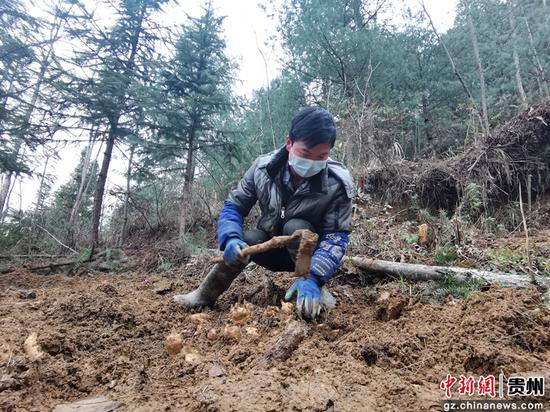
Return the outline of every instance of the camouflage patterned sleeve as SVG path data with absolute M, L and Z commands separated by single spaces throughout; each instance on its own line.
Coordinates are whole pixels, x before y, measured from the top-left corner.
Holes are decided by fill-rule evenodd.
M 349 243 L 349 238 L 346 232 L 332 232 L 330 233 L 326 233 L 321 236 L 320 241 L 312 257 L 310 269 L 310 274 L 317 282 L 320 287 L 330 280 L 340 266 Z

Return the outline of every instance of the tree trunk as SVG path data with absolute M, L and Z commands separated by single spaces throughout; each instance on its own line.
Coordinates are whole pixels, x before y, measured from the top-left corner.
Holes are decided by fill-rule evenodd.
M 464 91 L 468 97 L 471 103 L 477 114 L 481 117 L 481 114 L 471 92 L 467 86 L 455 63 L 455 62 L 449 50 L 444 43 L 442 38 L 437 31 L 433 21 L 425 6 L 423 2 L 420 2 L 421 6 L 429 21 L 433 31 L 444 50 L 448 58 L 453 72 L 459 81 Z
M 27 129 L 35 107 L 45 75 L 50 63 L 50 58 L 53 51 L 53 46 L 57 39 L 64 20 L 60 19 L 58 23 L 52 27 L 48 42 L 49 46 L 40 63 L 40 68 L 37 80 L 33 89 L 33 93 L 28 107 L 23 118 L 22 134 L 24 134 L 26 129 Z M 0 190 L 0 213 L 3 216 L 2 212 L 7 205 L 7 194 L 9 193 L 13 172 L 9 172 L 3 186 Z M 14 151 L 15 156 L 18 157 L 23 144 L 23 140 L 17 136 Z M 0 222 L 3 222 L 3 217 L 0 217 Z M 7 104 L 7 96 L 4 105 Z M 12 85 L 10 81 L 10 89 Z
M 92 245 L 97 246 L 99 242 L 99 230 L 103 200 L 104 192 L 113 149 L 116 137 L 118 126 L 118 117 L 109 123 L 111 123 L 108 137 L 101 168 L 98 179 L 94 200 L 94 204 L 92 218 Z
M 161 213 L 160 202 L 160 195 L 161 197 L 163 190 L 163 189 L 162 185 L 159 191 L 157 191 L 157 186 L 153 184 L 153 188 L 155 192 L 155 212 L 157 220 L 156 227 L 160 227 L 164 225 Z
M 428 145 L 431 151 L 433 148 L 433 137 L 431 131 L 431 127 L 429 107 L 429 102 L 427 93 L 423 91 L 421 102 L 422 108 L 423 122 L 423 126 L 426 140 Z
M 546 74 L 544 68 L 542 64 L 535 46 L 534 40 L 528 19 L 525 9 L 521 6 L 524 19 L 528 35 L 531 52 L 535 63 L 535 67 L 537 72 L 537 78 L 542 88 L 542 98 L 550 98 L 550 93 L 548 85 L 546 78 Z
M 35 210 L 35 214 L 38 214 L 40 212 L 44 198 L 44 193 L 45 179 L 49 162 L 50 156 L 48 155 L 47 154 L 43 170 L 41 176 L 39 187 L 36 204 Z
M 194 135 L 190 140 L 191 142 L 187 152 L 185 175 L 184 190 L 186 191 L 190 191 L 194 177 L 194 150 L 193 146 L 194 142 Z
M 94 199 L 94 205 L 92 217 L 92 252 L 99 243 L 99 228 L 102 215 L 103 199 L 105 188 L 112 152 L 118 132 L 118 124 L 122 113 L 113 112 L 109 117 L 109 124 L 110 128 L 103 160 L 97 183 L 96 191 Z M 141 6 L 138 17 L 136 19 L 130 39 L 130 51 L 128 59 L 124 65 L 123 74 L 127 88 L 130 85 L 132 72 L 136 64 L 136 59 L 141 33 L 142 35 L 144 19 L 147 9 L 147 2 L 141 2 Z M 126 92 L 119 100 L 121 107 L 127 97 Z
M 8 197 L 10 190 L 13 172 L 9 172 L 2 175 L 2 183 L 0 189 L 0 223 L 2 223 L 4 219 L 4 209 L 8 210 L 7 209 Z M 7 92 L 5 93 L 5 97 L 2 103 L 2 111 L 6 112 L 6 107 L 8 100 L 8 96 L 10 96 L 13 90 L 14 86 L 13 78 L 10 81 Z M 16 147 L 17 151 L 16 155 L 17 157 L 19 149 L 16 142 Z M 1 128 L 0 132 L 4 132 Z
M 527 109 L 527 99 L 525 91 L 523 85 L 521 74 L 521 69 L 517 47 L 516 23 L 515 19 L 513 0 L 508 0 L 509 18 L 510 27 L 511 31 L 512 51 L 514 64 L 515 68 L 515 74 L 516 84 L 521 104 L 521 110 Z
M 69 246 L 74 247 L 75 242 L 74 235 L 74 228 L 76 216 L 81 204 L 83 195 L 87 186 L 87 177 L 90 166 L 91 157 L 95 140 L 95 135 L 96 130 L 92 127 L 90 131 L 89 143 L 87 147 L 82 167 L 79 187 L 70 215 L 68 225 L 67 237 L 66 241 Z
M 123 222 L 118 243 L 118 247 L 122 247 L 125 240 L 126 229 L 128 220 L 128 207 L 130 192 L 131 181 L 132 171 L 132 165 L 135 148 L 133 144 L 130 148 L 130 154 L 129 158 L 126 179 L 126 191 L 124 200 L 123 211 Z
M 0 189 L 0 222 L 4 222 L 4 216 L 7 211 L 8 205 L 8 195 L 12 186 L 12 177 L 13 175 L 11 171 L 3 176 L 2 185 Z
M 390 275 L 398 277 L 402 277 L 413 280 L 427 280 L 444 281 L 451 278 L 459 282 L 478 281 L 485 283 L 496 283 L 506 286 L 524 288 L 533 286 L 529 276 L 511 274 L 500 272 L 492 272 L 474 269 L 455 267 L 449 267 L 433 266 L 386 261 L 360 257 L 354 257 L 350 259 L 354 265 L 372 274 L 377 274 Z M 538 284 L 546 288 L 550 287 L 550 279 L 539 276 L 537 276 L 536 280 Z
M 187 232 L 187 217 L 189 202 L 191 202 L 191 189 L 194 176 L 194 150 L 193 146 L 194 144 L 196 131 L 195 122 L 193 124 L 190 130 L 188 142 L 187 157 L 186 162 L 185 177 L 180 214 L 180 221 L 179 234 L 182 235 Z
M 19 203 L 18 214 L 21 215 L 22 215 L 23 210 L 22 205 L 23 207 L 23 196 L 22 183 L 22 179 L 19 179 L 18 183 L 19 187 Z
M 5 195 L 5 208 L 1 214 L 0 217 L 0 224 L 3 223 L 7 214 L 9 207 L 10 200 L 18 177 L 20 177 L 19 176 L 18 172 L 13 175 L 11 173 L 7 177 L 11 182 L 11 186 L 9 183 L 7 186 L 7 191 Z
M 462 0 L 465 7 L 468 24 L 473 48 L 480 81 L 481 104 L 482 108 L 482 126 L 485 139 L 489 134 L 489 127 L 487 103 L 487 96 L 484 72 L 480 55 L 476 30 L 471 13 L 469 0 Z
M 41 176 L 37 197 L 35 210 L 32 216 L 30 225 L 31 229 L 29 234 L 28 243 L 28 254 L 31 255 L 31 250 L 33 243 L 36 238 L 36 229 L 35 227 L 36 219 L 42 208 L 42 204 L 44 199 L 44 193 L 45 179 L 49 162 L 50 156 L 47 154 L 44 166 Z

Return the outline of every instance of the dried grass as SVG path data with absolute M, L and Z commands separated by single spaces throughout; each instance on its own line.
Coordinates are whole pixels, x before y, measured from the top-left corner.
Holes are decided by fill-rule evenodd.
M 532 177 L 532 198 L 542 197 L 550 187 L 550 101 L 534 107 L 493 130 L 491 136 L 479 144 L 467 146 L 462 153 L 437 161 L 414 162 L 403 160 L 370 172 L 368 182 L 373 193 L 380 197 L 382 201 L 393 204 L 417 202 L 419 206 L 433 210 L 443 209 L 453 212 L 462 199 L 468 185 L 475 184 L 480 188 L 480 195 L 484 211 L 493 211 L 503 205 L 518 199 L 518 181 L 525 189 L 528 176 Z

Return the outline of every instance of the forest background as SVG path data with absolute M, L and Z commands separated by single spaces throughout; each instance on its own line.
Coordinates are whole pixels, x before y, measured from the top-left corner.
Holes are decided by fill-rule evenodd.
M 30 2 L 1 0 L 0 5 L 0 211 L 0 248 L 5 254 L 39 256 L 81 252 L 96 246 L 139 247 L 148 240 L 170 239 L 174 260 L 158 262 L 168 266 L 198 247 L 214 247 L 215 219 L 223 201 L 256 156 L 280 147 L 294 113 L 306 105 L 320 105 L 330 110 L 337 119 L 339 134 L 333 157 L 349 166 L 363 199 L 379 189 L 380 174 L 400 164 L 433 164 L 456 156 L 494 136 L 496 126 L 550 97 L 548 81 L 550 38 L 549 6 L 545 0 L 460 0 L 451 28 L 440 32 L 422 2 L 410 9 L 390 0 L 289 0 L 266 2 L 261 9 L 276 27 L 276 35 L 256 47 L 266 84 L 244 96 L 236 92 L 239 83 L 236 59 L 229 56 L 223 31 L 224 19 L 212 4 L 205 3 L 196 18 L 188 16 L 182 26 L 168 17 L 173 7 L 187 8 L 167 0 L 56 1 L 39 14 Z M 504 229 L 516 227 L 518 219 L 496 218 L 482 184 L 466 181 L 450 202 L 434 206 L 411 192 L 407 203 L 450 217 L 458 211 L 463 219 Z M 51 169 L 52 162 L 76 164 L 68 182 L 61 183 Z M 402 200 L 406 190 L 386 185 L 384 199 Z M 124 163 L 124 176 L 113 177 L 112 158 L 115 153 Z M 78 148 L 77 159 L 60 158 L 67 145 Z M 37 181 L 36 190 L 20 190 L 23 177 Z M 269 53 L 278 52 L 279 72 L 272 71 Z

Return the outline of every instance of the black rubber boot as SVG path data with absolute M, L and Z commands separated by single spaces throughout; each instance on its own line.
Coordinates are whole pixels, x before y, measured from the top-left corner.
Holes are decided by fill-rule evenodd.
M 220 295 L 228 289 L 233 281 L 242 271 L 246 265 L 241 265 L 233 267 L 229 266 L 224 263 L 220 263 L 215 265 L 203 280 L 198 288 L 191 292 L 186 294 L 176 295 L 172 298 L 174 302 L 188 308 L 193 308 L 205 306 L 212 306 Z

